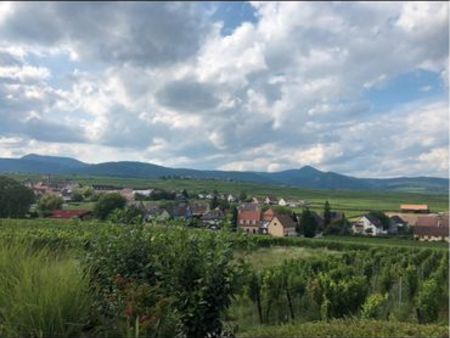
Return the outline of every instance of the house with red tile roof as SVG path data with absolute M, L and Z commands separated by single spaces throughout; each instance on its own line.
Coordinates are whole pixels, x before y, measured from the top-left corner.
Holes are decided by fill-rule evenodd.
M 400 207 L 402 213 L 429 213 L 430 211 L 428 205 L 424 204 L 402 204 Z
M 248 203 L 241 206 L 238 210 L 238 227 L 247 233 L 252 234 L 256 234 L 260 233 L 260 231 L 262 216 L 261 210 L 257 204 L 252 203 Z
M 450 241 L 449 236 L 449 214 L 442 214 L 438 215 L 424 216 L 419 216 L 413 228 L 414 238 L 425 241 Z
M 92 218 L 92 212 L 87 210 L 54 210 L 50 216 L 49 215 L 50 218 L 63 219 L 77 219 L 86 220 Z

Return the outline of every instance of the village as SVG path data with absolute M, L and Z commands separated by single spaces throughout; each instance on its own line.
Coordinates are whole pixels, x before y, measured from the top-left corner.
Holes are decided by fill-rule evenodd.
M 342 211 L 332 210 L 327 200 L 322 210 L 313 210 L 307 200 L 294 200 L 268 194 L 264 196 L 248 196 L 243 192 L 238 195 L 215 191 L 190 194 L 185 190 L 176 192 L 150 188 L 142 189 L 125 188 L 108 185 L 93 184 L 87 187 L 75 182 L 47 182 L 25 183 L 32 190 L 38 199 L 44 196 L 57 196 L 63 202 L 45 216 L 50 218 L 87 220 L 93 217 L 92 209 L 82 207 L 96 201 L 99 196 L 107 194 L 118 194 L 126 200 L 126 208 L 132 208 L 141 214 L 143 222 L 156 222 L 161 224 L 178 223 L 215 230 L 225 227 L 251 235 L 267 235 L 277 237 L 294 236 L 317 237 L 326 234 L 334 234 L 364 236 L 409 236 L 418 240 L 433 241 L 449 241 L 449 213 L 434 212 L 425 204 L 402 204 L 397 211 L 370 211 L 348 220 Z M 68 208 L 69 205 L 79 206 L 76 208 Z

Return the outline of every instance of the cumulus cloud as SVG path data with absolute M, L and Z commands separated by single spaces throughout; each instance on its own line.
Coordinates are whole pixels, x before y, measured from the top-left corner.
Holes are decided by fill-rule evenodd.
M 155 5 L 140 3 L 58 3 L 42 2 L 40 3 L 22 3 L 14 4 L 12 9 L 4 12 L 3 18 L 0 22 L 3 40 L 8 42 L 35 46 L 39 47 L 46 46 L 51 47 L 68 44 L 76 51 L 76 55 L 94 62 L 102 61 L 108 63 L 133 63 L 139 65 L 163 65 L 185 60 L 195 54 L 207 32 L 208 27 L 198 11 L 196 4 L 164 3 L 159 3 Z
M 196 3 L 47 3 L 9 3 L 0 7 L 0 143 L 9 145 L 2 154 L 37 152 L 76 156 L 88 161 L 131 159 L 166 165 L 215 169 L 278 171 L 309 164 L 324 169 L 365 176 L 417 175 L 421 174 L 447 176 L 448 160 L 442 153 L 448 145 L 447 95 L 423 99 L 438 86 L 448 86 L 448 3 L 364 3 L 251 2 L 257 19 L 255 23 L 243 22 L 226 36 L 222 34 L 224 22 L 214 22 L 208 9 Z M 383 91 L 386 85 L 402 76 L 417 71 L 440 75 L 443 83 L 422 83 L 408 103 L 399 103 L 384 109 L 369 94 L 373 91 Z

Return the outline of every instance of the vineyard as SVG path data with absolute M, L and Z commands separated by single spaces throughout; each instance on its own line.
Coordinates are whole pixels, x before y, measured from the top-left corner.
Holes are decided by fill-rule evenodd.
M 405 336 L 448 336 L 448 246 L 425 244 L 399 240 L 395 242 L 344 240 L 338 238 L 318 239 L 254 237 L 223 231 L 214 232 L 183 227 L 160 227 L 156 225 L 123 226 L 105 222 L 91 222 L 35 220 L 2 220 L 0 224 L 0 336 L 17 337 L 59 336 L 68 337 L 120 336 L 125 337 L 165 337 L 244 336 L 248 337 L 297 336 L 392 336 L 393 332 Z

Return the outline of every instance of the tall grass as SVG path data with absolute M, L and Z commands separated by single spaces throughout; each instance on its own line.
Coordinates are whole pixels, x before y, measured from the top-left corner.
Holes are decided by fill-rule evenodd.
M 72 337 L 79 336 L 89 317 L 90 301 L 88 290 L 88 283 L 78 263 L 75 259 L 45 249 L 32 250 L 23 243 L 14 242 L 6 244 L 0 242 L 0 336 L 13 337 Z

